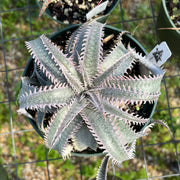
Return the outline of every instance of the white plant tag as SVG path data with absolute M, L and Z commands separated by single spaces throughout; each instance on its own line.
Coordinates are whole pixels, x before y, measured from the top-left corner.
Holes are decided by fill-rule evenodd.
M 86 14 L 86 16 L 87 20 L 91 19 L 93 17 L 98 14 L 102 12 L 106 9 L 107 6 L 109 1 L 108 0 L 104 2 L 94 8 Z
M 147 56 L 147 57 L 151 62 L 159 67 L 166 62 L 166 61 L 172 54 L 166 42 L 164 41 L 160 44 L 159 44 L 153 48 L 153 49 Z

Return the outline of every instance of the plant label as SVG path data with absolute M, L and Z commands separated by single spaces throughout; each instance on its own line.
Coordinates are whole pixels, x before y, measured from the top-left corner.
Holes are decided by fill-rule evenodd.
M 153 49 L 147 56 L 147 57 L 151 62 L 159 67 L 166 62 L 166 61 L 172 54 L 166 42 L 164 41 L 160 44 L 159 44 L 153 48 Z
M 87 20 L 91 19 L 93 17 L 102 12 L 106 9 L 107 6 L 109 1 L 108 0 L 100 4 L 87 13 L 86 16 Z

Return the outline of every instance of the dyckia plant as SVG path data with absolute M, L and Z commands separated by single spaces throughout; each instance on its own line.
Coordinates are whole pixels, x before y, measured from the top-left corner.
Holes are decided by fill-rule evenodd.
M 141 130 L 133 127 L 142 127 L 149 121 L 149 117 L 146 118 L 138 114 L 138 110 L 133 110 L 136 106 L 141 107 L 148 103 L 150 104 L 156 102 L 160 94 L 160 85 L 164 72 L 161 68 L 154 64 L 145 56 L 144 57 L 129 46 L 125 47 L 121 40 L 121 34 L 118 38 L 116 44 L 108 53 L 103 50 L 103 42 L 105 25 L 95 21 L 91 21 L 83 25 L 73 33 L 67 45 L 64 53 L 57 45 L 53 43 L 44 35 L 32 41 L 26 42 L 27 47 L 31 53 L 34 60 L 34 67 L 30 76 L 22 78 L 22 86 L 19 95 L 19 99 L 20 107 L 19 112 L 24 114 L 32 119 L 37 123 L 37 127 L 41 130 L 44 135 L 45 144 L 48 148 L 57 150 L 63 158 L 68 157 L 73 151 L 78 152 L 89 149 L 95 151 L 100 148 L 107 155 L 102 164 L 98 174 L 98 179 L 105 179 L 106 166 L 109 158 L 115 163 L 120 163 L 134 157 L 135 145 L 137 139 L 148 134 L 151 123 Z M 139 74 L 133 73 L 134 67 L 138 65 Z

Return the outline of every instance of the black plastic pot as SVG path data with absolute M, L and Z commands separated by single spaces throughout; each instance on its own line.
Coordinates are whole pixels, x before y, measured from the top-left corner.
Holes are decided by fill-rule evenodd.
M 127 44 L 130 43 L 131 47 L 136 49 L 136 51 L 141 53 L 144 55 L 148 54 L 147 53 L 146 50 L 142 47 L 140 43 L 130 35 L 128 34 L 124 34 L 123 37 L 123 43 Z M 145 117 L 145 118 L 149 118 L 149 120 L 142 129 L 144 129 L 145 128 L 147 124 L 149 124 L 151 118 L 154 112 L 157 102 L 155 102 L 152 104 L 146 103 L 143 108 L 142 113 L 142 114 L 146 114 Z M 71 25 L 73 26 L 68 26 L 68 27 L 57 32 L 51 36 L 49 38 L 53 41 L 59 37 L 62 36 L 66 36 L 64 35 L 68 32 L 72 32 L 78 28 L 80 26 L 78 25 Z M 117 35 L 122 31 L 116 28 L 109 26 L 106 25 L 105 28 L 105 35 L 107 36 L 112 34 Z M 26 66 L 24 71 L 23 76 L 29 76 L 32 71 L 33 65 L 33 60 L 31 56 Z M 88 156 L 101 155 L 104 154 L 100 152 L 94 153 L 89 153 L 86 151 L 79 153 L 72 153 L 73 155 L 82 157 L 83 156 L 90 157 Z M 29 121 L 37 133 L 43 138 L 44 135 L 43 134 L 38 128 L 34 120 L 28 118 Z
M 112 4 L 105 12 L 104 16 L 100 16 L 98 19 L 98 21 L 104 23 L 106 20 L 108 16 L 114 9 L 120 1 L 121 0 L 113 0 Z M 65 23 L 52 17 L 52 16 L 49 9 L 47 7 L 44 13 L 51 19 L 57 22 L 58 23 L 65 25 L 67 25 L 78 24 L 74 22 L 75 23 Z M 39 2 L 39 0 L 36 0 L 37 3 L 40 9 L 41 9 L 42 5 L 42 1 Z M 81 24 L 80 22 L 79 24 Z
M 180 31 L 178 30 L 170 29 L 173 28 L 177 28 L 171 19 L 169 15 L 169 13 L 166 6 L 166 0 L 162 0 L 160 9 L 159 14 L 157 20 L 157 30 L 160 41 L 166 41 L 173 55 L 178 56 L 180 56 L 180 47 L 179 49 L 180 43 Z

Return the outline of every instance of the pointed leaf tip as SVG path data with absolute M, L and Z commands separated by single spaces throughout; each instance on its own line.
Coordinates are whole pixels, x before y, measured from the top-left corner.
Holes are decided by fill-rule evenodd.
M 109 158 L 109 156 L 105 156 L 105 157 L 102 162 L 98 171 L 96 180 L 107 180 L 107 170 Z

